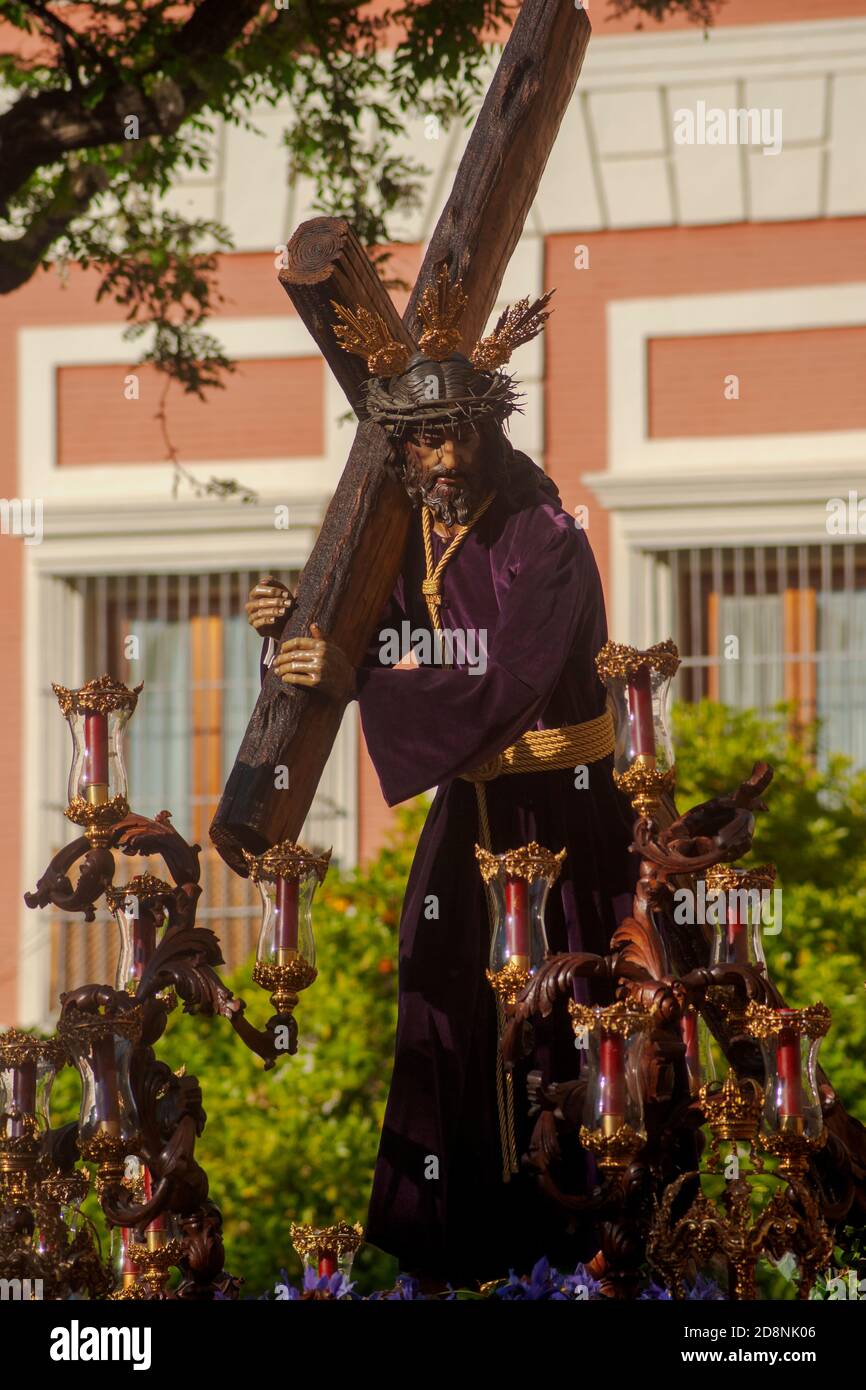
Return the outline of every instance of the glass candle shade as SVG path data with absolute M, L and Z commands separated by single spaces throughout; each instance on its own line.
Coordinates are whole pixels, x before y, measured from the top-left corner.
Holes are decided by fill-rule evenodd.
M 284 841 L 257 857 L 243 851 L 251 880 L 258 886 L 262 905 L 262 918 L 257 947 L 253 980 L 272 992 L 272 1000 L 278 1013 L 290 1013 L 297 1001 L 297 991 L 308 987 L 316 978 L 316 956 L 313 926 L 313 900 L 317 887 L 324 881 L 331 853 L 316 854 L 293 842 Z
M 697 1094 L 702 1080 L 700 1017 L 692 1006 L 686 1006 L 680 1018 L 680 1031 L 685 1050 L 685 1061 L 691 1094 Z
M 130 1256 L 130 1248 L 136 1241 L 136 1234 L 133 1228 L 114 1226 L 111 1230 L 109 1240 L 109 1259 L 115 1290 L 127 1289 L 136 1284 L 138 1271 Z
M 649 1011 L 631 1001 L 619 1002 L 609 1006 L 588 1006 L 570 1000 L 568 1005 L 574 1031 L 586 1060 L 586 1082 L 581 1143 L 598 1157 L 601 1167 L 617 1167 L 630 1160 L 645 1141 L 642 1064 L 646 1030 L 649 1025 Z
M 775 865 L 764 865 L 751 869 L 740 869 L 721 864 L 706 871 L 705 883 L 706 899 L 705 906 L 706 920 L 713 928 L 714 936 L 711 959 L 712 965 L 749 965 L 764 972 L 766 968 L 762 939 L 762 924 L 766 915 L 767 895 L 773 888 L 776 875 Z
M 765 1069 L 764 1106 L 764 1147 L 781 1156 L 783 1172 L 802 1165 L 806 1151 L 822 1142 L 824 1123 L 817 1076 L 818 1056 L 822 1040 L 830 1026 L 830 1014 L 825 1005 L 818 1003 L 803 1009 L 776 1008 L 752 1001 L 746 1012 L 746 1025 L 751 1035 L 759 1040 Z
M 100 1164 L 114 1174 L 123 1172 L 123 1160 L 128 1153 L 134 1153 L 138 1140 L 138 1115 L 130 1080 L 130 1067 L 133 1051 L 140 1038 L 142 1021 L 140 1008 L 124 993 L 117 992 L 109 1004 L 97 1004 L 91 1011 L 75 1008 L 63 1009 L 58 1030 L 80 1074 L 82 1085 L 78 1135 L 79 1149 L 83 1157 Z
M 86 1216 L 81 1212 L 81 1205 L 88 1192 L 89 1171 L 78 1168 L 67 1174 L 55 1171 L 45 1175 L 41 1164 L 34 1207 L 35 1223 L 33 1241 L 40 1254 L 49 1257 L 53 1263 L 63 1265 L 72 1239 L 78 1237 L 78 1245 L 89 1241 Z M 74 1260 L 71 1268 L 67 1265 L 67 1277 L 74 1277 Z
M 259 858 L 251 872 L 261 895 L 262 917 L 256 953 L 258 963 L 283 966 L 298 958 L 314 968 L 316 958 L 312 911 L 314 895 L 326 872 L 328 856 L 316 856 L 292 844 L 284 843 Z
M 167 902 L 174 898 L 174 888 L 150 874 L 137 876 L 121 887 L 108 889 L 105 896 L 118 926 L 120 943 L 114 988 L 135 994 L 144 971 L 154 953 L 158 940 L 167 922 Z
M 722 1044 L 721 1035 L 717 1036 L 708 1024 L 702 1012 L 698 1015 L 697 1028 L 701 1075 L 702 1082 L 721 1082 L 726 1075 L 731 1063 Z M 729 991 L 722 990 L 718 999 L 714 996 L 708 1003 L 708 1009 L 713 1013 L 714 1021 L 720 1029 L 726 1027 L 725 1021 Z
M 74 1234 L 87 1221 L 81 1210 L 81 1206 L 88 1192 L 90 1177 L 88 1169 L 77 1168 L 71 1173 L 67 1174 L 56 1172 L 40 1180 L 39 1195 L 44 1204 L 58 1213 L 63 1226 L 70 1234 Z
M 128 812 L 128 785 L 123 753 L 123 735 L 125 727 L 135 707 L 141 685 L 132 690 L 108 676 L 102 676 L 77 689 L 71 690 L 56 684 L 52 686 L 71 730 L 73 749 L 69 776 L 67 818 L 82 826 L 94 843 L 104 843 L 109 837 L 112 826 Z
M 644 650 L 609 641 L 596 656 L 596 669 L 608 692 L 608 701 L 615 727 L 614 777 L 617 784 L 632 800 L 639 814 L 649 814 L 662 791 L 673 789 L 675 778 L 674 752 L 669 723 L 669 699 L 671 682 L 680 664 L 677 648 L 670 639 Z
M 183 1252 L 182 1232 L 178 1220 L 173 1214 L 165 1212 L 147 1224 L 137 1227 L 114 1227 L 111 1234 L 110 1261 L 115 1287 L 112 1298 L 156 1298 L 162 1295 L 169 1278 L 171 1267 L 177 1263 Z M 136 1204 L 143 1205 L 151 1200 L 154 1187 L 148 1167 L 137 1158 L 126 1158 L 124 1183 Z
M 293 1223 L 291 1229 L 292 1243 L 305 1268 L 315 1270 L 317 1278 L 328 1277 L 338 1273 L 349 1279 L 355 1255 L 363 1240 L 363 1228 L 358 1224 L 352 1225 L 340 1222 L 325 1228 Z
M 548 949 L 545 921 L 545 912 L 548 895 L 560 872 L 566 850 L 555 853 L 533 842 L 528 845 L 496 855 L 476 845 L 476 857 L 493 905 L 493 924 L 488 979 L 496 992 L 507 1004 L 513 1004 L 533 973 L 544 962 Z
M 662 773 L 674 769 L 674 754 L 669 725 L 668 705 L 671 682 L 680 664 L 677 647 L 669 640 L 643 651 L 609 641 L 596 657 L 596 668 L 609 694 L 615 725 L 614 769 L 620 775 L 625 774 L 637 763 L 656 768 Z
M 62 1045 L 55 1039 L 40 1039 L 15 1029 L 0 1032 L 0 1139 L 21 1140 L 29 1136 L 36 1138 L 50 1127 L 50 1095 L 56 1072 L 65 1062 Z
M 143 1282 L 143 1263 L 146 1263 L 145 1251 L 155 1252 L 163 1248 L 176 1233 L 174 1218 L 169 1213 L 163 1213 L 142 1227 L 113 1227 L 110 1239 L 110 1261 L 116 1289 L 121 1290 Z M 128 1156 L 124 1165 L 124 1184 L 132 1201 L 141 1207 L 152 1200 L 154 1186 L 149 1168 L 136 1156 Z
M 136 1228 L 121 1226 L 112 1226 L 109 1238 L 109 1262 L 116 1290 L 126 1289 L 137 1282 L 137 1270 L 129 1255 L 130 1246 L 137 1240 Z M 127 1155 L 123 1165 L 123 1184 L 127 1191 L 127 1200 L 140 1206 L 144 1205 L 146 1198 L 144 1179 L 145 1165 L 137 1155 Z

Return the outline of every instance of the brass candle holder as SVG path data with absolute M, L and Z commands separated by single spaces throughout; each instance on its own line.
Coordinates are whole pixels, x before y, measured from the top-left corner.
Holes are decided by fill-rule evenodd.
M 782 1177 L 796 1179 L 806 1173 L 812 1154 L 827 1142 L 817 1081 L 818 1050 L 831 1024 L 830 1010 L 820 1001 L 802 1009 L 779 1008 L 751 1001 L 746 1011 L 745 1022 L 748 1033 L 760 1041 L 765 1070 L 764 1133 L 761 1147 L 778 1159 L 778 1171 Z
M 757 1171 L 762 1171 L 763 1163 L 756 1147 L 764 1101 L 762 1089 L 753 1078 L 740 1079 L 730 1067 L 724 1082 L 710 1081 L 700 1088 L 699 1101 L 712 1135 L 707 1167 L 709 1172 L 718 1172 L 721 1158 L 720 1144 L 727 1142 L 733 1143 L 735 1153 L 738 1142 L 748 1144 L 752 1166 Z
M 78 1132 L 78 1146 L 81 1157 L 97 1166 L 96 1190 L 100 1195 L 123 1182 L 126 1156 L 135 1154 L 139 1142 L 138 1117 L 130 1077 L 130 1064 L 133 1050 L 140 1040 L 143 1020 L 142 1007 L 125 993 L 106 989 L 101 1001 L 92 1000 L 87 1008 L 77 1008 L 74 995 L 65 997 L 58 1025 L 58 1035 L 78 1069 L 82 1083 L 82 1091 Z
M 291 1240 L 295 1250 L 305 1267 L 314 1267 L 319 1277 L 328 1277 L 338 1272 L 348 1277 L 356 1253 L 363 1242 L 364 1236 L 362 1225 L 339 1222 L 321 1229 L 309 1224 L 293 1223 L 291 1227 Z
M 141 1293 L 134 1296 L 119 1289 L 118 1296 L 139 1297 L 151 1300 L 163 1298 L 171 1268 L 178 1264 L 184 1253 L 184 1245 L 182 1240 L 166 1238 L 164 1231 L 147 1231 L 145 1243 L 132 1242 L 128 1249 L 129 1258 L 136 1270 L 136 1285 L 126 1285 L 140 1289 Z
M 547 897 L 561 870 L 566 850 L 555 853 L 532 841 L 527 845 L 496 855 L 476 844 L 475 854 L 492 906 L 492 920 L 490 958 L 486 976 L 502 1006 L 513 1006 L 534 972 L 545 959 L 548 950 L 545 920 Z
M 579 1134 L 581 1146 L 594 1155 L 602 1171 L 626 1169 L 646 1142 L 643 1108 L 643 1083 L 641 1063 L 646 1034 L 650 1024 L 650 1010 L 633 1000 L 623 1000 L 608 1006 L 581 1005 L 572 999 L 567 1003 L 576 1040 L 587 1043 L 587 1076 L 582 1125 Z
M 657 814 L 664 794 L 673 791 L 676 779 L 673 746 L 669 729 L 668 704 L 671 682 L 680 664 L 679 652 L 672 640 L 668 639 L 644 650 L 609 640 L 595 658 L 597 673 L 606 686 L 615 724 L 614 782 L 629 798 L 640 819 L 650 820 Z
M 23 1198 L 30 1188 L 39 1168 L 43 1137 L 48 1125 L 47 1114 L 48 1100 L 55 1073 L 66 1062 L 65 1051 L 56 1039 L 43 1040 L 15 1028 L 0 1032 L 0 1199 L 12 1202 Z
M 82 828 L 93 845 L 104 845 L 110 841 L 114 827 L 129 813 L 127 776 L 123 756 L 123 736 L 126 724 L 134 711 L 142 684 L 132 690 L 106 674 L 88 681 L 82 688 L 70 689 L 58 684 L 51 684 L 72 733 L 73 751 L 68 783 L 68 805 L 64 815 Z
M 255 982 L 270 993 L 272 1005 L 278 1015 L 291 1017 L 298 1002 L 299 992 L 309 987 L 317 978 L 316 955 L 312 916 L 312 903 L 315 890 L 324 880 L 329 866 L 331 851 L 317 854 L 292 841 L 282 841 L 258 856 L 242 851 L 250 879 L 258 886 L 262 903 L 262 917 L 253 976 Z

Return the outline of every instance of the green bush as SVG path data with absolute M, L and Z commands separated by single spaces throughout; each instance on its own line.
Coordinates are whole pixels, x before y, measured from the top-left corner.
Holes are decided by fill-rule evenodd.
M 734 788 L 758 758 L 769 762 L 776 772 L 765 797 L 769 810 L 758 815 L 751 863 L 775 862 L 782 895 L 782 928 L 778 935 L 763 936 L 769 974 L 791 1006 L 803 1006 L 821 999 L 832 1011 L 833 1023 L 821 1050 L 821 1061 L 849 1111 L 866 1118 L 866 822 L 866 772 L 854 770 L 847 759 L 835 755 L 822 767 L 809 756 L 814 730 L 799 738 L 794 735 L 790 708 L 782 704 L 769 717 L 705 702 L 677 707 L 674 721 L 678 771 L 677 802 L 681 809 Z

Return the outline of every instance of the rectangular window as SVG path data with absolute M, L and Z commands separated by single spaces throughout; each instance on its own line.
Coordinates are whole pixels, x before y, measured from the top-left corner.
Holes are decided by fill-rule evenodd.
M 228 969 L 236 967 L 254 950 L 259 918 L 258 893 L 229 869 L 209 843 L 208 829 L 259 691 L 261 638 L 248 626 L 244 606 L 261 570 L 216 573 L 77 576 L 53 582 L 60 603 L 75 619 L 81 648 L 74 666 L 88 679 L 106 672 L 130 686 L 145 684 L 126 734 L 125 747 L 131 809 L 149 817 L 166 808 L 180 834 L 201 846 L 202 891 L 196 920 L 217 930 Z M 348 865 L 354 861 L 356 812 L 355 713 L 351 705 L 300 838 L 311 847 L 334 848 L 334 859 Z M 79 918 L 52 921 L 50 1000 L 55 1001 L 60 991 L 93 980 L 112 982 L 116 952 L 116 927 L 102 902 L 92 925 Z M 41 823 L 57 825 L 57 813 L 65 804 L 68 740 L 48 758 L 50 781 L 43 808 L 55 814 Z M 162 878 L 170 877 L 159 861 L 118 857 L 118 883 L 148 869 Z M 71 680 L 57 671 L 51 649 L 42 658 L 50 720 L 61 719 L 49 687 L 51 679 Z M 274 570 L 275 576 L 294 589 L 298 575 Z M 49 852 L 70 838 L 68 824 Z
M 823 758 L 836 751 L 850 756 L 858 766 L 866 766 L 866 545 L 758 546 L 646 551 L 642 573 L 647 581 L 640 608 L 652 642 L 670 633 L 678 644 L 683 663 L 675 685 L 677 698 L 694 701 L 707 697 L 730 705 L 767 711 L 782 700 L 793 703 L 799 722 L 820 721 L 818 755 Z

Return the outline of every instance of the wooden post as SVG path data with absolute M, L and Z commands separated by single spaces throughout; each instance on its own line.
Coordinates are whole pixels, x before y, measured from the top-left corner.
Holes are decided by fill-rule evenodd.
M 333 303 L 339 303 L 353 310 L 359 306 L 379 314 L 386 322 L 393 338 L 414 348 L 414 342 L 382 284 L 365 250 L 348 222 L 342 219 L 319 217 L 303 223 L 295 232 L 287 247 L 287 265 L 279 272 L 279 279 L 358 416 L 364 415 L 359 393 L 368 376 L 365 359 L 343 351 L 333 334 L 333 325 L 336 320 Z

